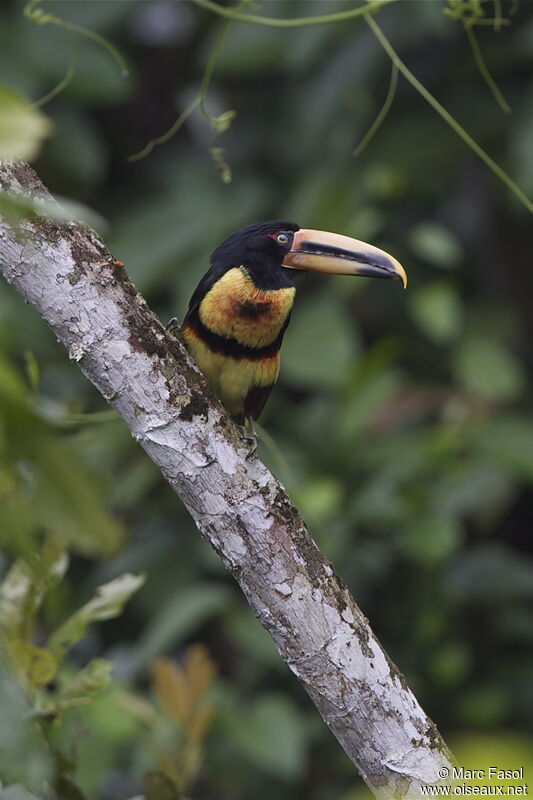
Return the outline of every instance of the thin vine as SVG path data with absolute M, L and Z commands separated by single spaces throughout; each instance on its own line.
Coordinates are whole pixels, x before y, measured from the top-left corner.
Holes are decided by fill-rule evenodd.
M 123 76 L 128 78 L 129 70 L 126 61 L 120 52 L 109 40 L 97 33 L 91 30 L 72 22 L 65 20 L 43 10 L 42 8 L 38 7 L 42 0 L 29 0 L 26 4 L 23 10 L 24 16 L 32 22 L 38 25 L 45 25 L 50 24 L 89 39 L 95 42 L 104 48 L 116 62 Z
M 142 159 L 151 153 L 154 148 L 169 141 L 179 130 L 187 119 L 200 104 L 200 99 L 197 95 L 186 107 L 173 124 L 165 133 L 158 137 L 149 141 L 142 150 L 129 156 L 127 160 L 131 163 Z
M 207 111 L 205 102 L 218 56 L 231 21 L 247 21 L 257 25 L 267 25 L 277 27 L 290 27 L 335 22 L 351 19 L 366 13 L 372 13 L 379 8 L 397 0 L 372 0 L 364 5 L 347 11 L 313 17 L 290 19 L 269 18 L 243 13 L 242 9 L 248 4 L 249 0 L 245 0 L 238 6 L 231 8 L 222 7 L 210 0 L 193 0 L 197 5 L 219 14 L 225 19 L 210 56 L 198 93 L 165 133 L 151 140 L 138 152 L 128 157 L 129 163 L 141 160 L 150 154 L 155 147 L 166 143 L 173 138 L 193 112 L 198 108 L 213 130 L 212 144 L 214 140 L 228 129 L 236 115 L 236 110 L 229 110 L 216 117 L 211 116 Z M 231 169 L 224 156 L 223 148 L 210 146 L 208 151 L 224 183 L 231 183 Z
M 384 121 L 392 105 L 396 93 L 398 77 L 398 66 L 393 62 L 391 69 L 391 74 L 388 92 L 382 107 L 368 131 L 359 144 L 353 151 L 353 155 L 356 157 L 360 156 L 363 151 L 368 145 L 374 137 Z
M 448 6 L 443 10 L 444 14 L 456 20 L 461 22 L 470 45 L 478 70 L 501 109 L 506 113 L 510 113 L 511 109 L 500 91 L 485 62 L 476 36 L 473 27 L 483 24 L 489 24 L 494 26 L 494 31 L 499 32 L 504 24 L 510 24 L 510 20 L 504 19 L 500 0 L 494 0 L 494 7 L 495 15 L 493 19 L 486 18 L 481 0 L 448 0 Z
M 278 18 L 266 17 L 245 13 L 230 7 L 221 6 L 211 0 L 192 0 L 198 5 L 230 20 L 245 22 L 258 25 L 283 28 L 298 27 L 309 25 L 324 24 L 345 21 L 376 12 L 380 8 L 398 0 L 373 0 L 354 9 L 317 16 L 293 18 Z
M 487 67 L 483 57 L 476 37 L 472 25 L 464 25 L 465 32 L 469 41 L 477 66 L 484 80 L 499 106 L 506 113 L 510 113 L 511 109 L 503 96 L 494 79 L 490 73 Z
M 33 108 L 40 108 L 47 104 L 64 91 L 70 83 L 76 72 L 77 60 L 73 44 L 71 38 L 69 47 L 70 55 L 66 73 L 60 81 L 48 92 L 38 100 L 32 103 L 30 107 Z
M 148 155 L 155 147 L 168 141 L 174 136 L 193 112 L 198 108 L 213 130 L 213 140 L 228 129 L 236 114 L 236 110 L 229 110 L 215 117 L 207 112 L 205 101 L 218 56 L 231 21 L 238 21 L 270 27 L 289 28 L 339 22 L 361 17 L 365 20 L 392 62 L 391 82 L 384 104 L 363 140 L 354 151 L 354 155 L 359 155 L 372 139 L 386 117 L 394 98 L 398 73 L 400 71 L 413 87 L 465 143 L 508 188 L 526 208 L 532 214 L 533 203 L 522 190 L 438 101 L 404 64 L 373 17 L 374 12 L 397 0 L 371 0 L 356 8 L 324 15 L 295 18 L 266 17 L 243 12 L 243 4 L 234 8 L 222 6 L 212 0 L 191 0 L 197 5 L 223 17 L 224 21 L 213 47 L 198 93 L 164 134 L 152 140 L 139 152 L 129 157 L 128 161 L 136 161 Z M 473 30 L 474 25 L 492 24 L 496 32 L 509 22 L 502 14 L 501 0 L 493 0 L 494 18 L 490 19 L 485 16 L 482 0 L 448 0 L 444 13 L 462 22 L 480 73 L 502 110 L 509 112 L 510 108 L 487 68 Z M 24 15 L 37 25 L 52 24 L 71 32 L 89 38 L 104 47 L 114 59 L 125 76 L 129 74 L 126 62 L 115 46 L 99 34 L 46 12 L 39 7 L 41 0 L 29 0 L 24 7 Z M 231 181 L 231 170 L 224 157 L 223 148 L 210 147 L 209 152 L 225 183 Z M 71 59 L 67 74 L 50 92 L 33 105 L 40 106 L 57 96 L 71 80 L 75 69 Z M 514 0 L 509 16 L 513 16 L 518 6 L 518 0 Z
M 129 156 L 128 161 L 133 162 L 143 159 L 157 146 L 168 142 L 179 130 L 197 107 L 213 129 L 215 138 L 227 130 L 236 115 L 236 110 L 228 110 L 216 117 L 210 116 L 205 107 L 206 97 L 220 51 L 230 25 L 230 21 L 224 21 L 221 27 L 212 50 L 197 94 L 166 132 L 160 136 L 149 141 L 141 151 Z M 220 169 L 224 182 L 231 182 L 231 172 L 228 165 L 223 161 L 223 153 L 222 148 L 211 148 L 211 155 L 215 163 Z M 223 162 L 225 167 L 221 168 Z
M 413 74 L 402 61 L 381 29 L 374 20 L 373 14 L 382 7 L 396 0 L 377 0 L 347 11 L 318 16 L 286 19 L 259 16 L 240 12 L 220 5 L 212 0 L 192 0 L 195 4 L 230 20 L 241 21 L 269 27 L 295 27 L 343 21 L 362 16 L 393 63 L 415 89 L 467 145 L 507 187 L 525 207 L 529 212 L 533 214 L 533 203 L 524 192 L 439 102 Z M 460 13 L 464 17 L 472 16 L 476 18 L 476 24 L 488 24 L 500 26 L 508 22 L 498 12 L 499 5 L 495 5 L 496 19 L 485 19 L 481 6 L 482 0 L 448 0 L 448 7 L 443 11 L 457 18 Z M 510 15 L 516 12 L 518 0 L 515 0 Z M 379 113 L 379 125 L 383 121 Z
M 506 186 L 513 193 L 529 212 L 533 214 L 533 203 L 524 192 L 485 151 L 413 74 L 400 58 L 385 35 L 372 16 L 366 14 L 364 19 L 391 60 L 402 74 L 414 88 L 469 147 Z

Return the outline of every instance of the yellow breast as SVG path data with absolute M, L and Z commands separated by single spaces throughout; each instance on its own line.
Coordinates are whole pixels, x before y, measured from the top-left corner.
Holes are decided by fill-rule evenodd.
M 293 305 L 295 288 L 291 287 L 272 290 L 264 290 L 256 288 L 243 267 L 229 269 L 213 286 L 201 301 L 199 309 L 199 319 L 212 332 L 229 339 L 233 339 L 243 345 L 260 348 L 272 343 L 280 332 Z

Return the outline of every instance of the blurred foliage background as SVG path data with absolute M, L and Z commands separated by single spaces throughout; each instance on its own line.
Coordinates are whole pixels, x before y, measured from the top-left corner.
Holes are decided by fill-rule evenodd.
M 95 210 L 107 223 L 103 236 L 163 321 L 184 314 L 193 287 L 208 266 L 209 253 L 229 231 L 253 221 L 280 217 L 374 242 L 398 256 L 410 275 L 408 292 L 389 282 L 303 277 L 283 349 L 281 378 L 261 422 L 275 442 L 260 451 L 305 514 L 317 543 L 351 588 L 385 647 L 449 742 L 479 763 L 511 753 L 518 767 L 533 761 L 533 487 L 531 215 L 401 76 L 387 119 L 360 155 L 353 155 L 385 101 L 392 65 L 364 21 L 284 29 L 229 23 L 206 98 L 207 121 L 197 109 L 171 140 L 135 162 L 127 159 L 165 131 L 196 96 L 223 20 L 190 2 L 127 0 L 47 1 L 42 10 L 90 31 L 94 37 L 24 16 L 24 2 L 3 2 L 0 7 L 0 134 L 47 136 L 33 163 L 50 190 Z M 1 672 L 0 779 L 44 797 L 43 780 L 56 783 L 59 798 L 127 798 L 145 791 L 147 797 L 351 799 L 364 795 L 363 784 L 252 614 L 234 584 L 147 458 L 31 309 L 3 283 L 0 287 L 0 493 L 4 632 L 20 677 Z M 375 18 L 409 68 L 527 193 L 533 195 L 533 8 L 529 2 L 428 2 L 392 2 Z M 355 4 L 334 0 L 265 0 L 250 10 L 257 14 L 295 17 L 344 10 Z M 479 12 L 475 35 L 486 66 L 512 111 L 503 111 L 476 64 L 467 20 Z M 69 618 L 69 656 L 57 652 L 56 630 Z M 114 43 L 127 63 L 127 72 L 94 35 Z M 38 111 L 26 104 L 43 98 L 62 80 L 65 86 Z M 213 143 L 213 124 L 229 128 Z M 5 788 L 2 798 L 30 797 Z M 103 583 L 105 600 L 89 600 Z

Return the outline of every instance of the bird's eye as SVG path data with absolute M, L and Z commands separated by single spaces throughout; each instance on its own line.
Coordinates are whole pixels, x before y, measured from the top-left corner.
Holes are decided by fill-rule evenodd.
M 281 244 L 285 244 L 284 245 L 288 243 L 289 239 L 288 235 L 284 233 L 278 233 L 276 236 L 276 241 Z

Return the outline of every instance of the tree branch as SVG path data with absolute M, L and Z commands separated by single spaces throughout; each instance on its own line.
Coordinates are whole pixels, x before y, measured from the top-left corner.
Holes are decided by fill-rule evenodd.
M 213 0 L 192 0 L 199 6 L 229 20 L 239 21 L 268 27 L 289 28 L 340 22 L 349 20 L 378 11 L 381 7 L 397 0 L 371 0 L 363 5 L 353 9 L 315 16 L 291 18 L 273 17 L 267 17 L 255 15 L 239 11 L 238 8 L 223 6 Z
M 116 262 L 94 233 L 76 223 L 58 224 L 36 216 L 15 226 L 0 217 L 0 271 L 49 324 L 81 369 L 119 414 L 186 506 L 203 536 L 209 541 L 238 582 L 260 622 L 272 636 L 283 659 L 305 687 L 322 716 L 375 794 L 381 797 L 420 797 L 420 785 L 439 782 L 439 771 L 451 766 L 451 756 L 432 721 L 425 715 L 400 672 L 386 655 L 348 590 L 319 551 L 281 485 L 255 456 L 247 457 L 247 447 L 178 339 L 168 335 L 129 279 L 122 264 Z M 37 198 L 48 194 L 33 171 L 26 164 L 0 164 L 0 190 Z

